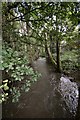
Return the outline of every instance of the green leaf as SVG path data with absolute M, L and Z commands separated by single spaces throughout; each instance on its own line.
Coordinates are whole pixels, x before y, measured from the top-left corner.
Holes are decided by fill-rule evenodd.
M 6 84 L 4 87 L 4 90 L 9 90 L 9 88 Z
M 27 92 L 31 89 L 29 87 L 25 89 L 25 92 Z
M 6 80 L 3 80 L 3 83 L 8 82 L 7 78 Z
M 33 13 L 31 13 L 34 19 L 37 19 L 37 15 L 36 15 Z

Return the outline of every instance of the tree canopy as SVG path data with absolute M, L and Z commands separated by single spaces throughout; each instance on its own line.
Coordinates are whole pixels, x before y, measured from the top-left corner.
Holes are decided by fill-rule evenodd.
M 33 82 L 36 81 L 36 77 L 38 76 L 38 73 L 35 73 L 33 69 L 31 68 L 29 64 L 40 57 L 46 57 L 47 60 L 52 63 L 56 70 L 59 72 L 64 70 L 65 71 L 79 69 L 80 64 L 79 63 L 80 56 L 79 51 L 80 47 L 79 43 L 79 37 L 80 35 L 78 30 L 80 29 L 80 17 L 79 19 L 80 13 L 80 4 L 77 2 L 26 2 L 6 2 L 8 3 L 3 2 L 2 5 L 2 33 L 3 37 L 2 46 L 3 50 L 2 51 L 2 65 L 1 70 L 6 72 L 9 76 L 11 79 L 10 81 L 8 80 L 4 81 L 6 80 L 4 78 L 3 83 L 6 83 L 0 88 L 5 88 L 3 89 L 8 90 L 8 85 L 7 87 L 8 82 L 18 81 L 20 81 L 20 82 L 24 79 L 24 75 L 31 76 L 31 79 Z M 28 79 L 24 86 L 23 85 L 22 90 L 24 87 L 27 92 L 29 88 L 25 86 L 30 86 L 30 82 Z M 16 91 L 13 85 L 13 92 L 15 93 Z M 18 94 L 17 96 L 21 95 L 20 94 L 18 90 Z M 4 95 L 7 96 L 7 95 L 8 94 Z

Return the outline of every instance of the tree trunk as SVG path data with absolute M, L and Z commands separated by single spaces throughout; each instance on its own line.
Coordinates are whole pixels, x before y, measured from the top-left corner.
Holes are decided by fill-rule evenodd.
M 53 64 L 56 69 L 56 65 L 57 65 L 55 60 L 54 60 L 51 52 L 50 49 L 47 44 L 47 40 L 45 40 L 45 49 L 46 55 L 46 59 Z
M 59 28 L 58 23 L 58 16 L 56 14 L 56 57 L 57 67 L 57 71 L 60 72 L 61 71 L 60 68 L 60 52 L 59 39 L 58 33 L 59 29 L 58 26 Z
M 56 43 L 56 51 L 57 55 L 56 59 L 57 63 L 57 71 L 60 72 L 61 71 L 60 68 L 60 55 L 59 42 L 57 38 Z

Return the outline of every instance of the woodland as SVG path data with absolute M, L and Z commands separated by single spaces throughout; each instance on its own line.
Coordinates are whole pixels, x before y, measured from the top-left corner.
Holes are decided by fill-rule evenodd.
M 56 72 L 59 73 L 69 74 L 73 71 L 79 71 L 80 69 L 80 16 L 80 6 L 79 2 L 28 2 L 2 2 L 2 52 L 0 52 L 0 70 L 2 73 L 2 84 L 0 80 L 0 104 L 8 99 L 9 94 L 11 94 L 13 98 L 11 102 L 18 102 L 21 92 L 22 91 L 28 92 L 33 83 L 37 82 L 38 78 L 42 77 L 40 72 L 34 70 L 31 64 L 34 61 L 41 57 L 42 58 L 46 58 L 47 62 L 47 64 L 51 64 L 51 65 Z M 26 81 L 25 77 L 27 77 Z

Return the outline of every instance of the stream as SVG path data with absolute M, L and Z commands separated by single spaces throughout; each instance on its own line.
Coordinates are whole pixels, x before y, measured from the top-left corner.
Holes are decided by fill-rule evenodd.
M 47 63 L 45 58 L 39 58 L 39 59 L 33 62 L 32 65 L 34 69 L 38 71 L 38 72 L 42 74 L 42 75 L 37 82 L 33 83 L 29 92 L 27 93 L 25 93 L 25 92 L 21 94 L 20 99 L 18 103 L 12 103 L 11 100 L 6 101 L 8 102 L 3 103 L 2 108 L 2 117 L 5 118 L 74 118 L 76 115 L 78 104 L 79 93 L 77 84 L 75 83 L 77 82 L 71 82 L 68 77 L 65 77 L 60 74 L 55 72 L 54 68 Z

